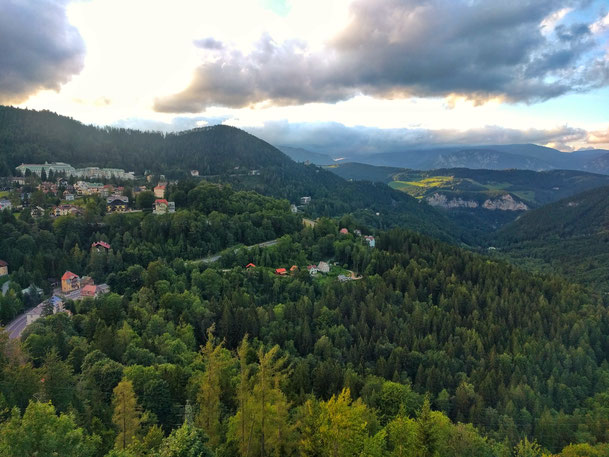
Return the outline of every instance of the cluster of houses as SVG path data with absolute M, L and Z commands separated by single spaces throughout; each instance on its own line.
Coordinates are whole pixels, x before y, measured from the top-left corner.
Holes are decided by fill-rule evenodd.
M 69 164 L 61 162 L 55 162 L 51 163 L 45 162 L 45 164 L 22 164 L 16 168 L 24 177 L 28 171 L 41 177 L 43 172 L 48 176 L 50 172 L 89 179 L 110 179 L 114 178 L 124 180 L 134 180 L 135 176 L 133 172 L 126 172 L 122 169 L 114 168 L 109 168 L 89 167 L 76 169 Z
M 328 262 L 320 261 L 316 266 L 315 264 L 307 266 L 307 269 L 310 275 L 313 276 L 317 275 L 319 273 L 327 274 L 330 270 L 330 266 Z
M 153 204 L 153 213 L 159 215 L 167 214 L 175 212 L 175 202 L 168 201 L 165 197 L 166 192 L 167 188 L 167 183 L 161 181 L 154 189 L 155 202 Z
M 109 292 L 109 286 L 106 284 L 95 285 L 93 279 L 87 276 L 80 277 L 71 271 L 66 271 L 61 279 L 61 294 L 70 299 L 75 300 L 88 297 L 93 298 L 106 293 Z
M 40 318 L 45 310 L 45 308 L 49 308 L 53 315 L 62 312 L 66 313 L 71 316 L 71 312 L 64 307 L 64 302 L 61 298 L 54 294 L 52 297 L 42 302 L 32 309 L 26 313 L 26 325 L 29 325 Z
M 374 248 L 375 246 L 375 240 L 374 236 L 368 235 L 362 235 L 362 233 L 359 229 L 355 229 L 353 233 L 357 236 L 360 237 L 364 236 L 363 237 L 364 241 L 368 244 L 369 247 Z M 350 231 L 346 228 L 341 228 L 339 232 L 340 235 L 348 235 Z

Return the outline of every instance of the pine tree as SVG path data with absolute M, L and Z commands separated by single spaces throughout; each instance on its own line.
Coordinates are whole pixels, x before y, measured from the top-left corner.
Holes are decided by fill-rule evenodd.
M 252 377 L 248 376 L 251 370 L 246 360 L 249 346 L 245 338 L 238 350 L 241 368 L 241 374 L 238 392 L 239 409 L 236 415 L 232 418 L 229 433 L 230 437 L 238 443 L 240 455 L 244 457 L 265 457 L 271 455 L 289 455 L 292 450 L 294 440 L 292 435 L 293 428 L 288 421 L 288 414 L 289 404 L 285 395 L 280 389 L 280 385 L 284 383 L 289 373 L 285 367 L 286 357 L 277 357 L 279 347 L 275 346 L 267 352 L 261 347 L 258 351 L 258 365 L 256 374 Z
M 437 438 L 436 429 L 431 412 L 429 397 L 426 396 L 417 420 L 416 438 L 419 449 L 419 453 L 420 457 L 433 457 L 436 453 Z
M 115 447 L 119 449 L 127 449 L 134 441 L 140 427 L 140 412 L 137 404 L 137 400 L 133 389 L 133 385 L 131 381 L 123 380 L 114 389 L 113 399 L 114 413 L 112 419 L 113 423 L 117 426 L 119 432 L 116 439 Z
M 202 355 L 206 366 L 206 370 L 203 376 L 197 397 L 199 408 L 199 412 L 196 418 L 196 424 L 206 432 L 209 438 L 210 446 L 215 447 L 221 442 L 221 431 L 220 416 L 221 379 L 224 372 L 230 364 L 230 360 L 226 355 L 225 350 L 222 343 L 216 345 L 214 340 L 213 333 L 214 328 L 212 326 L 208 331 L 206 344 L 202 349 Z

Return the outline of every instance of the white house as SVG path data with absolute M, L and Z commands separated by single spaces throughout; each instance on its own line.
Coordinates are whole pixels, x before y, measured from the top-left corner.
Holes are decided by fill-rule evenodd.
M 0 199 L 0 211 L 5 210 L 11 210 L 12 208 L 12 203 L 7 199 Z
M 317 266 L 318 271 L 322 273 L 329 273 L 330 269 L 330 268 L 329 264 L 323 261 L 320 261 Z

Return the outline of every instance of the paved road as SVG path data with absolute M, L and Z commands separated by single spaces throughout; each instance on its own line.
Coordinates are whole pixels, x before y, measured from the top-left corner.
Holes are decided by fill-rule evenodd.
M 277 239 L 273 240 L 272 240 L 264 242 L 249 246 L 246 246 L 246 249 L 251 249 L 255 247 L 259 247 L 264 248 L 272 246 L 278 243 Z M 215 255 L 206 257 L 202 259 L 194 260 L 193 262 L 213 263 L 217 261 L 221 258 L 221 254 L 217 254 Z M 236 249 L 235 252 L 237 251 Z
M 27 324 L 27 320 L 26 313 L 23 313 L 15 318 L 15 319 L 6 326 L 4 330 L 8 333 L 11 339 L 15 339 L 20 337 Z
M 9 280 L 2 285 L 2 295 L 6 295 L 7 291 L 8 292 L 11 281 Z

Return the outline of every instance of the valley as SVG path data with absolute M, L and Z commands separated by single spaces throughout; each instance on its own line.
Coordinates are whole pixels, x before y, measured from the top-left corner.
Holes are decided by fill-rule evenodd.
M 329 442 L 324 427 L 335 427 L 340 417 L 323 417 L 314 412 L 338 406 L 357 428 L 357 439 L 368 446 L 384 436 L 378 455 L 395 455 L 404 434 L 431 427 L 435 451 L 444 455 L 505 455 L 531 440 L 553 453 L 568 452 L 576 441 L 609 442 L 605 427 L 596 426 L 605 413 L 609 319 L 604 278 L 609 270 L 606 230 L 608 176 L 578 171 L 476 170 L 458 168 L 423 171 L 347 163 L 322 167 L 295 163 L 267 143 L 231 127 L 199 129 L 160 140 L 151 151 L 135 149 L 134 155 L 148 156 L 147 170 L 135 167 L 132 180 L 110 175 L 97 185 L 80 183 L 77 177 L 54 171 L 4 177 L 5 195 L 12 207 L 0 213 L 0 255 L 10 282 L 0 299 L 0 319 L 5 324 L 49 296 L 60 278 L 77 277 L 82 284 L 57 307 L 42 306 L 40 316 L 26 325 L 18 339 L 4 338 L 4 355 L 19 347 L 22 358 L 7 357 L 0 365 L 0 394 L 3 401 L 45 421 L 63 420 L 87 438 L 79 443 L 86 455 L 106 455 L 115 445 L 117 425 L 113 420 L 121 389 L 137 399 L 149 422 L 138 422 L 130 452 L 136 457 L 154 455 L 179 433 L 194 433 L 210 452 L 238 454 L 244 435 L 231 425 L 260 400 L 259 389 L 267 389 L 269 430 L 254 414 L 245 420 L 255 441 L 279 428 L 285 434 L 268 446 L 287 455 L 295 452 L 294 441 Z M 66 154 L 55 157 L 76 166 L 126 167 L 135 159 L 126 151 L 118 159 L 97 164 L 88 159 L 96 135 L 122 149 L 125 135 L 153 145 L 154 134 L 92 130 Z M 57 147 L 44 127 L 48 113 L 41 114 L 36 132 L 21 131 L 35 160 Z M 76 132 L 90 128 L 59 116 L 52 121 Z M 9 169 L 25 162 L 18 155 L 1 153 Z M 84 284 L 107 284 L 108 290 L 88 296 Z M 38 411 L 43 403 L 30 402 L 32 395 L 45 396 L 53 410 Z M 158 211 L 159 200 L 174 203 L 173 210 Z M 272 369 L 272 382 L 261 378 L 260 369 Z M 24 420 L 18 415 L 7 423 L 18 429 Z M 122 206 L 113 207 L 106 200 L 121 197 Z M 64 214 L 56 210 L 63 205 L 77 208 Z M 95 425 L 82 417 L 97 416 Z

